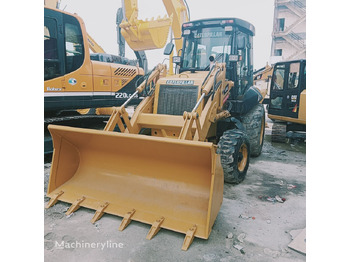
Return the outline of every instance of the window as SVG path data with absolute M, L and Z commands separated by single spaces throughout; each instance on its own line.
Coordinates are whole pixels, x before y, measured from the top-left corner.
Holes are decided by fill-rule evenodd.
M 297 88 L 298 86 L 299 79 L 300 63 L 291 63 L 288 77 L 288 88 L 291 89 Z
M 57 24 L 55 20 L 50 18 L 45 18 L 44 25 L 44 58 L 47 59 L 56 59 L 58 58 L 57 45 Z
M 231 52 L 231 40 L 232 42 L 231 32 L 225 32 L 224 27 L 210 27 L 206 28 L 199 28 L 190 32 L 192 33 L 185 37 L 185 41 L 183 50 L 184 54 L 182 68 L 192 68 L 198 70 L 208 70 L 210 65 L 209 57 L 212 56 L 219 62 L 228 62 L 228 56 Z
M 282 105 L 283 97 L 281 96 L 277 96 L 279 97 L 276 97 L 272 99 L 271 98 L 270 104 L 270 108 L 273 109 L 282 109 Z
M 275 49 L 274 52 L 274 56 L 282 56 L 282 49 Z
M 278 23 L 277 21 L 278 27 L 278 31 L 280 32 L 284 31 L 285 23 L 285 18 L 282 18 L 278 19 Z
M 247 35 L 239 31 L 237 33 L 237 46 L 238 50 L 239 60 L 237 63 L 237 74 L 241 76 L 244 76 L 247 71 L 248 63 L 247 41 Z
M 66 74 L 76 70 L 83 64 L 84 58 L 83 36 L 81 31 L 79 22 L 73 17 L 69 16 L 65 16 L 65 43 L 66 55 L 65 53 L 66 59 Z
M 45 17 L 44 20 L 44 80 L 48 80 L 62 75 L 60 67 L 60 63 L 58 57 L 58 45 L 57 28 L 57 24 L 56 20 L 51 18 Z
M 284 83 L 285 67 L 284 65 L 280 66 L 277 66 L 277 67 L 273 75 L 273 90 L 283 90 Z

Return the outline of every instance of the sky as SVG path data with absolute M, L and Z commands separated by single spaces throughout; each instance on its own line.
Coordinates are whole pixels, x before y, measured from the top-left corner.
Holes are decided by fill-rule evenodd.
M 264 67 L 269 60 L 271 45 L 273 24 L 274 0 L 187 0 L 190 11 L 190 16 L 191 20 L 220 17 L 236 17 L 247 21 L 251 23 L 255 26 L 256 34 L 254 38 L 254 69 L 258 69 Z M 87 31 L 102 48 L 108 53 L 117 55 L 118 51 L 116 27 L 116 11 L 121 5 L 121 0 L 92 0 L 88 1 L 84 0 L 62 0 L 59 8 L 72 13 L 76 13 L 84 20 Z M 162 17 L 167 14 L 164 6 L 162 0 L 138 0 L 139 15 L 138 18 L 144 20 L 148 18 L 161 16 Z M 167 56 L 162 55 L 164 49 L 146 51 L 149 67 L 150 68 L 163 61 Z M 136 58 L 133 52 L 127 45 L 126 52 L 126 57 L 132 59 Z

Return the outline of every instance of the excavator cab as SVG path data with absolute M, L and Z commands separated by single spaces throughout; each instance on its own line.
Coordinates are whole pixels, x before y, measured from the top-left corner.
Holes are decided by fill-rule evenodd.
M 269 118 L 283 120 L 282 118 L 289 118 L 289 121 L 293 122 L 298 120 L 301 121 L 306 120 L 305 115 L 305 101 L 304 95 L 306 92 L 306 60 L 302 59 L 303 60 L 297 60 L 285 62 L 280 62 L 275 64 L 271 83 L 270 93 L 269 110 Z
M 272 127 L 272 135 L 271 140 L 274 142 L 285 142 L 289 139 L 295 139 L 302 140 L 306 139 L 306 62 L 305 58 L 300 60 L 286 61 L 276 63 L 274 66 L 270 88 L 270 97 L 268 106 L 268 117 L 274 120 L 274 123 Z
M 83 65 L 84 59 L 84 53 L 85 51 L 82 31 L 78 20 L 71 16 L 49 9 L 45 9 L 44 26 L 44 80 L 48 80 L 71 73 Z M 66 28 L 63 35 L 62 27 Z
M 78 15 L 69 13 L 58 9 L 44 7 L 44 105 L 45 113 L 59 112 L 61 110 L 115 106 L 122 105 L 135 90 L 135 84 L 138 79 L 144 75 L 144 70 L 136 65 L 131 65 L 130 60 L 124 62 L 114 59 L 116 56 L 105 54 L 97 54 L 91 57 L 89 47 L 91 47 L 91 37 L 87 34 L 83 20 Z M 132 103 L 136 104 L 139 103 L 140 99 L 135 98 Z

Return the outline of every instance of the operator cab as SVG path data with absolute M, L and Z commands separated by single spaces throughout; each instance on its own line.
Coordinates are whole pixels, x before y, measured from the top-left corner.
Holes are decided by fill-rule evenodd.
M 79 21 L 74 17 L 70 15 L 46 8 L 45 7 L 44 28 L 44 80 L 49 80 L 73 72 L 82 66 L 84 62 L 84 48 L 83 37 Z
M 226 78 L 235 82 L 236 89 L 238 93 L 235 95 L 243 94 L 246 89 L 253 85 L 253 37 L 255 34 L 255 29 L 253 25 L 243 20 L 235 18 L 219 18 L 214 19 L 210 19 L 191 21 L 182 25 L 183 47 L 181 53 L 181 59 L 177 59 L 180 73 L 186 71 L 194 72 L 197 71 L 210 71 L 215 62 L 222 63 L 226 63 Z

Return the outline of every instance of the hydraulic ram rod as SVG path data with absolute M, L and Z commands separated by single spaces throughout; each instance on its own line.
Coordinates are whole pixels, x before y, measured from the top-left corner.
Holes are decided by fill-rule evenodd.
M 192 111 L 192 113 L 195 112 L 204 98 L 205 97 L 205 93 L 203 93 L 195 106 Z
M 125 101 L 121 107 L 126 107 L 127 105 L 133 98 L 134 97 L 140 92 L 136 91 L 131 95 L 133 96 L 131 96 Z

